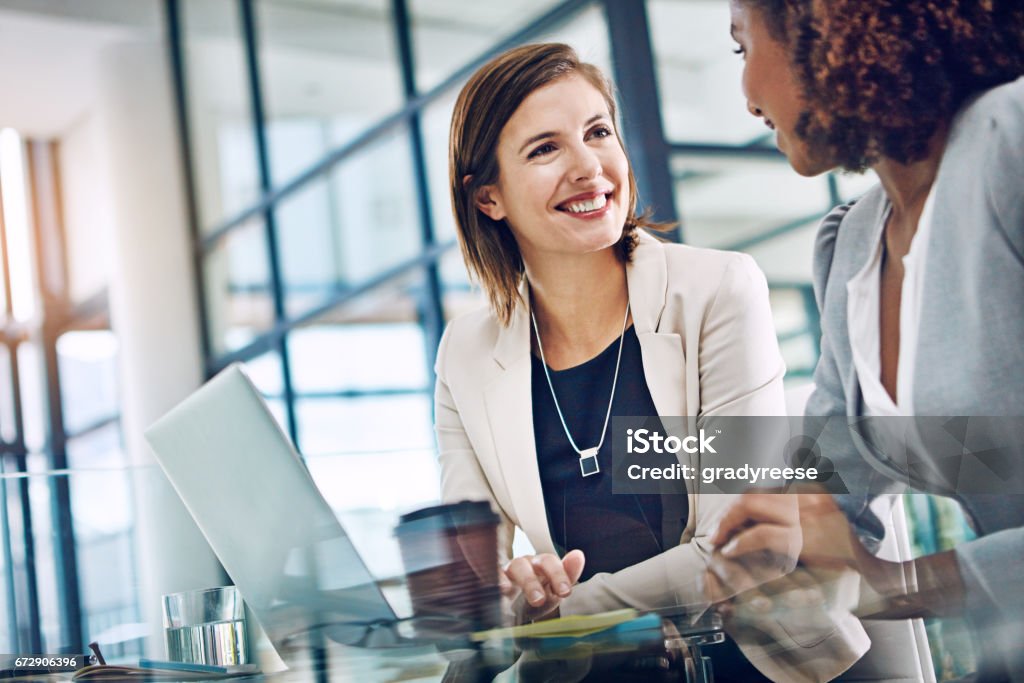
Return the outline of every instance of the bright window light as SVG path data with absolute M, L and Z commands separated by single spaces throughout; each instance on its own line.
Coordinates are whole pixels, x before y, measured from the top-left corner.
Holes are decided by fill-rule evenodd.
M 12 311 L 13 317 L 20 321 L 30 320 L 35 315 L 37 307 L 35 285 L 33 277 L 33 254 L 30 237 L 29 218 L 22 139 L 14 129 L 6 128 L 0 131 L 0 190 L 3 200 L 3 214 L 6 231 L 8 261 L 10 272 Z
M 63 334 L 57 341 L 57 351 L 60 356 L 87 362 L 100 362 L 110 360 L 116 355 L 118 348 L 117 339 L 113 332 L 105 330 L 95 331 L 74 331 Z

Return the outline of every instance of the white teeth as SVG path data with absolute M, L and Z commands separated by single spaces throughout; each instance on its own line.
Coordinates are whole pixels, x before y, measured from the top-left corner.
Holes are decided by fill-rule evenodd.
M 601 209 L 606 205 L 607 199 L 605 195 L 601 194 L 592 199 L 567 205 L 566 208 L 569 212 L 576 213 L 581 213 L 593 211 Z

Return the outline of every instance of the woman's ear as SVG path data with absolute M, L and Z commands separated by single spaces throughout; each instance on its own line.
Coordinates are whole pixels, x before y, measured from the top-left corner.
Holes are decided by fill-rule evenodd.
M 474 202 L 477 208 L 486 215 L 493 221 L 499 221 L 506 218 L 507 213 L 504 209 L 501 194 L 495 185 L 485 185 L 477 190 L 474 195 Z

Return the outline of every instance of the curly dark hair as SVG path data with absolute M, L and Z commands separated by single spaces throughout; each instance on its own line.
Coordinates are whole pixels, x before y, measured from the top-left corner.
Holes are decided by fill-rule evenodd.
M 796 132 L 813 147 L 832 151 L 830 157 L 847 170 L 862 171 L 884 156 L 904 164 L 925 158 L 932 137 L 972 95 L 1024 75 L 1024 2 L 1016 0 L 742 0 L 757 11 L 773 37 L 787 44 L 809 108 L 799 118 Z

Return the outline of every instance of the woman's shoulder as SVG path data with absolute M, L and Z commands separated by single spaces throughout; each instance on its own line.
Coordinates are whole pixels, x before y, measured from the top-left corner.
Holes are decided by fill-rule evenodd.
M 960 125 L 981 121 L 991 122 L 995 120 L 1002 125 L 1012 125 L 1018 128 L 1024 128 L 1024 75 L 1015 80 L 1007 82 L 983 91 L 965 104 L 958 115 Z
M 468 352 L 471 347 L 490 347 L 494 345 L 500 330 L 501 324 L 497 316 L 488 304 L 481 304 L 479 307 L 457 315 L 448 322 L 444 334 L 444 340 L 450 348 L 450 352 Z
M 735 269 L 743 272 L 760 271 L 752 257 L 744 253 L 663 241 L 652 238 L 641 242 L 641 247 L 659 250 L 664 260 L 669 283 L 683 283 L 707 285 L 719 282 L 730 270 Z
M 953 120 L 946 153 L 955 156 L 959 163 L 982 164 L 993 172 L 1001 172 L 1008 165 L 1018 166 L 1024 158 L 1024 75 L 1014 80 L 989 89 L 977 95 L 963 106 Z
M 1024 75 L 1016 80 L 987 90 L 965 106 L 954 121 L 938 181 L 950 198 L 950 204 L 964 222 L 983 223 L 996 228 L 1012 243 L 1019 254 L 1024 255 L 1024 197 L 1020 179 L 1024 173 Z M 963 212 L 975 212 L 969 217 Z
M 666 299 L 669 303 L 673 301 L 685 309 L 705 309 L 724 299 L 747 299 L 752 295 L 758 296 L 767 289 L 765 276 L 753 258 L 745 253 L 673 243 L 662 242 L 656 247 L 664 258 Z

